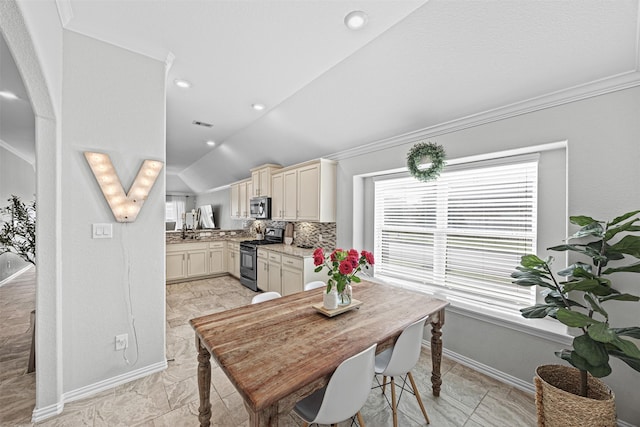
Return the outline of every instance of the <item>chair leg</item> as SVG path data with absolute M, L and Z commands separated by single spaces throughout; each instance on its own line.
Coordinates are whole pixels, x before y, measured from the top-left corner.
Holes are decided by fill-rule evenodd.
M 385 392 L 387 380 L 387 378 L 388 377 L 384 376 L 383 377 L 382 394 L 386 393 Z
M 420 395 L 417 388 L 412 375 L 411 372 L 408 372 L 408 376 L 416 398 L 423 414 L 425 418 L 427 424 L 430 424 L 430 421 L 423 403 Z
M 398 426 L 397 418 L 397 414 L 395 386 L 394 377 L 391 377 L 391 382 L 392 402 L 393 422 L 393 426 L 396 427 Z
M 365 423 L 364 422 L 360 411 L 358 411 L 356 415 L 357 415 L 358 423 L 360 426 L 361 427 L 365 427 Z

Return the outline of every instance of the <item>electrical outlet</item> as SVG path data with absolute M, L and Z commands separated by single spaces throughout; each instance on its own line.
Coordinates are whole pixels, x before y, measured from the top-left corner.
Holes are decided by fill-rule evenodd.
M 123 334 L 115 336 L 115 349 L 116 351 L 121 350 L 128 348 L 128 334 Z
M 219 236 L 225 236 L 226 234 L 226 232 L 221 232 L 220 231 Z

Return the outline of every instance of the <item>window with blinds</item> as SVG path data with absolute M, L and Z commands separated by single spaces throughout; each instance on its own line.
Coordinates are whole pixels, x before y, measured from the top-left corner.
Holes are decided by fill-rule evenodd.
M 535 252 L 538 168 L 537 156 L 528 156 L 515 159 L 447 167 L 436 181 L 422 182 L 410 176 L 375 180 L 375 276 L 396 283 L 476 304 L 481 303 L 512 310 L 535 303 L 535 289 L 512 285 L 510 275 L 518 264 L 522 255 Z

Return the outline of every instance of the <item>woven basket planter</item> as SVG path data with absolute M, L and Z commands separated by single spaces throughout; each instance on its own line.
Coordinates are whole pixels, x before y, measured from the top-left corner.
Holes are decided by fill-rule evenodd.
M 544 365 L 537 368 L 535 377 L 537 418 L 539 427 L 589 427 L 616 426 L 617 422 L 614 395 L 607 385 L 598 379 L 588 375 L 588 397 L 579 397 L 580 383 L 580 371 L 572 367 L 559 365 Z

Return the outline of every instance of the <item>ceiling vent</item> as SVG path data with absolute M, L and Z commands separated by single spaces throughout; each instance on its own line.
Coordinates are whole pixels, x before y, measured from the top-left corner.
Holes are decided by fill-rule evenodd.
M 194 120 L 192 123 L 192 124 L 209 128 L 213 127 L 213 124 L 208 123 Z

